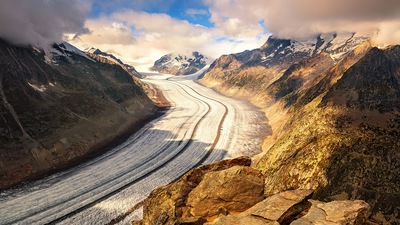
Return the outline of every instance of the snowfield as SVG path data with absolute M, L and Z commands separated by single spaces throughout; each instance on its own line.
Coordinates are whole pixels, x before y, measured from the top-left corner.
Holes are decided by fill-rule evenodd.
M 141 218 L 142 212 L 140 204 L 154 188 L 167 184 L 176 179 L 193 167 L 227 158 L 231 158 L 243 155 L 251 156 L 260 152 L 263 138 L 260 133 L 267 132 L 262 124 L 263 116 L 256 108 L 244 102 L 225 97 L 190 80 L 161 74 L 146 74 L 147 78 L 144 81 L 158 87 L 172 106 L 164 115 L 152 121 L 132 136 L 124 143 L 101 156 L 79 166 L 18 188 L 0 193 L 0 224 L 42 224 L 46 223 L 69 224 L 106 224 L 116 217 L 126 214 L 120 224 L 129 224 L 132 220 Z M 134 212 L 128 214 L 129 210 Z

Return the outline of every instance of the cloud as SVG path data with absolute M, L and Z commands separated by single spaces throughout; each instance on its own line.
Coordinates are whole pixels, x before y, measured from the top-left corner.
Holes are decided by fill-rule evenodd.
M 211 14 L 210 20 L 214 23 L 217 29 L 221 30 L 222 34 L 231 37 L 243 37 L 256 36 L 265 32 L 262 26 L 258 22 L 263 19 L 264 14 L 262 9 L 264 4 L 263 1 L 257 1 L 251 0 L 243 1 L 221 0 L 217 1 L 211 0 L 204 0 L 205 4 L 209 6 L 209 10 Z
M 400 1 L 396 0 L 354 0 L 350 1 L 346 0 L 326 0 L 322 1 L 312 0 L 298 0 L 294 1 L 276 0 L 221 0 L 217 1 L 211 0 L 204 0 L 210 9 L 212 21 L 229 35 L 235 32 L 240 32 L 250 26 L 254 30 L 257 21 L 264 20 L 266 28 L 274 35 L 281 38 L 293 38 L 297 39 L 308 38 L 321 33 L 336 32 L 341 33 L 356 32 L 362 35 L 374 36 L 376 40 L 391 44 L 400 43 L 400 35 L 395 28 L 398 28 L 398 21 L 400 21 Z
M 32 0 L 28 1 L 22 0 L 1 0 L 0 15 L 0 37 L 1 37 L 15 44 L 26 45 L 31 45 L 42 48 L 46 48 L 52 43 L 61 41 L 64 33 L 67 32 L 78 32 L 83 33 L 84 31 L 83 25 L 85 20 L 85 16 L 89 12 L 91 3 L 90 1 L 80 0 L 72 0 L 68 1 L 60 0 Z
M 240 37 L 231 38 L 224 35 L 225 32 L 218 28 L 209 28 L 189 23 L 188 21 L 176 19 L 164 13 L 149 13 L 141 11 L 129 10 L 122 10 L 100 18 L 87 20 L 85 27 L 90 31 L 77 37 L 69 41 L 73 44 L 82 49 L 90 47 L 97 47 L 104 51 L 111 52 L 119 57 L 125 62 L 130 63 L 141 70 L 151 66 L 161 56 L 172 52 L 188 50 L 196 50 L 211 57 L 216 58 L 223 54 L 227 54 L 261 46 L 265 41 L 267 37 L 266 35 L 260 40 L 252 34 L 248 36 L 243 35 Z
M 78 41 L 86 43 L 96 43 L 97 45 L 112 44 L 126 45 L 135 44 L 136 40 L 132 35 L 130 28 L 123 24 L 116 21 L 111 21 L 104 17 L 94 20 L 86 20 L 85 25 L 86 29 L 90 32 L 80 33 L 73 37 L 73 41 Z

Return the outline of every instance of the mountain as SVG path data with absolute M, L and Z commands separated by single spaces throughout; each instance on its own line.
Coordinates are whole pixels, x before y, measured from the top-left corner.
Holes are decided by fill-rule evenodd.
M 153 116 L 157 108 L 145 93 L 148 88 L 138 79 L 134 77 L 118 64 L 105 63 L 94 60 L 68 43 L 54 44 L 51 49 L 46 52 L 33 47 L 17 47 L 0 39 L 0 189 L 6 188 L 22 181 L 40 176 L 52 171 L 69 166 L 87 157 L 91 154 L 99 154 L 104 146 L 111 144 L 136 128 L 147 118 Z
M 91 47 L 85 50 L 85 53 L 98 61 L 110 64 L 117 64 L 119 65 L 132 75 L 137 77 L 139 78 L 143 78 L 143 75 L 137 72 L 135 68 L 133 66 L 126 64 L 119 59 L 113 55 L 105 52 L 103 52 L 99 49 Z
M 188 51 L 181 53 L 174 53 L 168 54 L 163 56 L 155 62 L 151 70 L 161 72 L 159 73 L 164 73 L 178 75 L 185 75 L 192 74 L 198 71 L 206 66 L 206 65 L 211 64 L 212 60 L 211 58 L 207 57 L 196 51 L 192 52 Z
M 353 35 L 344 36 L 334 34 L 322 35 L 311 41 L 284 40 L 271 37 L 261 48 L 236 54 L 220 56 L 205 73 L 199 82 L 228 95 L 247 99 L 264 110 L 273 134 L 266 138 L 263 145 L 263 153 L 256 158 L 255 168 L 261 170 L 264 176 L 265 194 L 270 195 L 289 189 L 304 188 L 315 189 L 315 197 L 320 200 L 360 199 L 368 202 L 372 207 L 374 213 L 381 212 L 391 219 L 397 221 L 396 213 L 400 205 L 400 180 L 396 178 L 400 172 L 398 151 L 400 144 L 399 140 L 400 116 L 400 46 L 391 46 L 384 48 L 373 47 L 369 39 Z

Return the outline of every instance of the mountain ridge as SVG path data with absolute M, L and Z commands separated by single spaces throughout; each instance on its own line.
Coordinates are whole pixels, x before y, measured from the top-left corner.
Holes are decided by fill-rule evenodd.
M 58 168 L 63 168 L 90 155 L 99 153 L 102 146 L 115 142 L 118 138 L 140 126 L 141 121 L 153 116 L 157 108 L 145 93 L 149 88 L 119 65 L 103 63 L 92 59 L 78 50 L 64 43 L 56 44 L 47 52 L 31 47 L 22 47 L 11 45 L 7 41 L 0 40 L 0 113 L 1 117 L 0 124 L 0 189 L 6 188 L 25 180 L 41 176 Z
M 397 132 L 399 111 L 399 46 L 391 46 L 381 49 L 372 46 L 371 42 L 363 38 L 356 44 L 346 39 L 338 48 L 328 47 L 321 51 L 314 51 L 324 45 L 318 37 L 313 50 L 290 51 L 293 41 L 270 38 L 262 48 L 224 56 L 217 59 L 203 75 L 199 82 L 226 95 L 247 99 L 264 110 L 273 134 L 264 141 L 262 154 L 255 158 L 255 167 L 264 173 L 266 194 L 274 194 L 288 189 L 303 188 L 311 188 L 316 190 L 315 194 L 319 200 L 332 200 L 340 198 L 365 200 L 371 205 L 374 213 L 380 211 L 389 217 L 396 218 L 395 212 L 400 198 L 398 194 L 400 183 L 393 180 L 393 174 L 398 174 L 397 163 L 393 162 L 398 160 L 397 150 L 400 145 Z
M 86 48 L 85 52 L 87 55 L 96 60 L 102 62 L 112 64 L 117 64 L 119 65 L 126 70 L 130 74 L 139 78 L 144 78 L 144 76 L 138 72 L 136 70 L 134 67 L 123 62 L 123 61 L 111 54 L 104 52 L 97 48 L 91 47 L 87 49 Z

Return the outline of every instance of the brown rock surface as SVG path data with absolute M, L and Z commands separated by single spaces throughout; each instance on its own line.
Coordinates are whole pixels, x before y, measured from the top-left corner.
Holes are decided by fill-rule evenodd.
M 245 210 L 264 199 L 263 192 L 263 179 L 262 175 L 259 171 L 249 167 L 239 166 L 236 166 L 222 171 L 208 172 L 198 186 L 189 193 L 187 201 L 187 207 L 189 208 L 192 215 L 197 216 L 210 217 L 218 214 L 220 208 L 225 208 L 228 212 L 233 211 L 241 212 Z
M 225 216 L 227 217 L 222 217 L 218 218 L 215 222 L 210 224 L 215 225 L 280 225 L 277 221 L 273 221 L 265 220 L 264 218 L 253 216 L 238 217 L 232 216 Z
M 370 214 L 370 207 L 365 201 L 359 200 L 352 201 L 348 200 L 342 201 L 335 201 L 326 203 L 315 200 L 309 200 L 312 204 L 311 208 L 305 216 L 291 223 L 293 225 L 321 224 L 350 225 L 358 225 L 365 224 Z
M 206 219 L 202 217 L 189 217 L 187 218 L 182 218 L 178 219 L 178 223 L 176 224 L 181 225 L 201 225 L 205 223 L 206 221 Z
M 231 222 L 235 222 L 232 224 L 248 224 L 249 221 L 255 221 L 250 224 L 288 224 L 295 219 L 294 218 L 305 210 L 309 208 L 310 204 L 306 201 L 313 195 L 313 190 L 297 189 L 299 190 L 286 191 L 269 197 L 255 205 L 249 209 L 235 216 L 230 215 L 222 217 L 216 220 L 214 224 L 219 225 L 227 224 L 231 224 Z
M 180 220 L 194 217 L 190 212 L 186 205 L 188 194 L 202 181 L 205 174 L 209 172 L 225 170 L 234 166 L 250 166 L 251 162 L 251 159 L 246 157 L 236 158 L 237 159 L 226 160 L 192 169 L 177 181 L 168 185 L 153 190 L 149 196 L 144 202 L 143 210 L 144 210 L 143 220 L 133 223 L 136 224 L 150 225 L 159 220 L 159 224 L 176 224 Z

